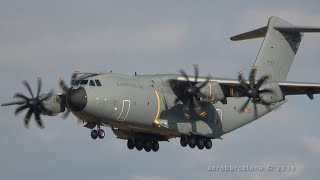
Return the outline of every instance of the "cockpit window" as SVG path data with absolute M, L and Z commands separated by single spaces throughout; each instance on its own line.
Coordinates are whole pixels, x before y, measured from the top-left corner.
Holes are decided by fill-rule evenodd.
M 99 80 L 95 80 L 95 82 L 97 86 L 101 86 L 101 82 Z
M 93 80 L 90 80 L 89 85 L 91 86 L 95 86 L 95 84 Z
M 88 84 L 88 80 L 81 80 L 80 83 L 80 85 L 87 85 Z
M 80 81 L 81 80 L 73 80 L 72 83 L 72 85 L 76 85 L 75 86 L 79 85 Z

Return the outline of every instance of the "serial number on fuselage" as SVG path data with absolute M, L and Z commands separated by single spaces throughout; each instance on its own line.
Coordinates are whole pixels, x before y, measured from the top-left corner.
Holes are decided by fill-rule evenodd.
M 128 83 L 122 82 L 124 83 L 117 83 L 117 86 L 125 87 L 123 86 L 127 87 L 140 88 L 142 88 L 142 86 L 138 84 L 132 83 Z

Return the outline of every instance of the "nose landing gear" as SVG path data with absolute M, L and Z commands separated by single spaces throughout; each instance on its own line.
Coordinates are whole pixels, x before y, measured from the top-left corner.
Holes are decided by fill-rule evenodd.
M 93 139 L 97 139 L 98 135 L 97 129 L 96 131 L 95 129 L 91 131 L 91 138 Z
M 98 136 L 101 140 L 102 139 L 105 137 L 105 133 L 103 129 L 99 129 L 98 132 Z
M 95 130 L 95 129 L 91 131 L 91 138 L 93 139 L 97 139 L 98 136 L 99 138 L 102 139 L 105 137 L 105 133 L 103 129 L 100 129 L 100 125 L 97 125 L 97 130 Z

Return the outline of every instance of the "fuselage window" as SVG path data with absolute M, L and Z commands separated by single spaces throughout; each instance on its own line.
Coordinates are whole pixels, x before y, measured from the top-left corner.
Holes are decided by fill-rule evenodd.
M 81 80 L 80 83 L 80 85 L 87 85 L 88 84 L 88 80 Z
M 90 80 L 89 86 L 90 85 L 91 86 L 95 86 L 95 84 L 93 80 Z
M 99 80 L 95 80 L 97 86 L 101 86 L 101 82 Z

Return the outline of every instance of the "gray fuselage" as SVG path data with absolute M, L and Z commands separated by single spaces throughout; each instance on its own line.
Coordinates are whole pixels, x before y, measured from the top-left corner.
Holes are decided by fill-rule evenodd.
M 274 105 L 270 108 L 257 104 L 258 114 L 256 118 L 253 113 L 253 103 L 250 102 L 246 113 L 239 113 L 239 108 L 247 99 L 246 97 L 242 98 L 228 98 L 228 103 L 224 104 L 220 102 L 204 104 L 208 114 L 205 118 L 201 119 L 193 113 L 188 120 L 183 115 L 182 108 L 184 104 L 173 104 L 176 97 L 170 86 L 169 80 L 178 79 L 180 75 L 142 75 L 134 76 L 122 75 L 111 73 L 85 78 L 88 82 L 87 84 L 73 86 L 74 90 L 80 86 L 84 88 L 87 94 L 87 105 L 81 112 L 73 112 L 78 118 L 86 122 L 93 123 L 100 123 L 111 127 L 118 132 L 119 137 L 126 139 L 130 132 L 160 133 L 168 137 L 173 137 L 191 133 L 206 136 L 212 138 L 218 138 L 222 135 L 249 123 L 269 112 L 280 104 Z M 90 81 L 99 80 L 102 85 L 98 86 L 95 84 L 90 85 Z

